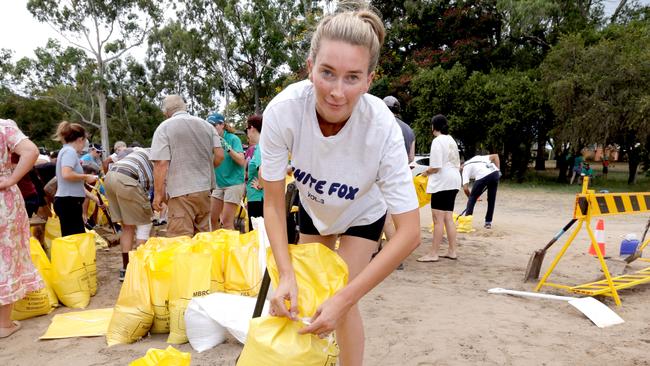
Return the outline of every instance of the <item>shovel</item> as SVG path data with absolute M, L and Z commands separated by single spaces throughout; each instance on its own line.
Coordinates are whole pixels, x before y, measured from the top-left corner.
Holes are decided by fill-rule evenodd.
M 578 220 L 574 218 L 562 229 L 555 235 L 543 249 L 539 249 L 534 252 L 529 260 L 525 274 L 524 281 L 525 282 L 538 279 L 542 263 L 546 252 L 569 228 Z
M 495 288 L 488 290 L 488 293 L 495 294 L 506 294 L 525 297 L 529 297 L 556 300 L 566 301 L 586 316 L 597 326 L 601 328 L 624 323 L 624 320 L 608 307 L 606 305 L 592 297 L 586 297 L 580 298 L 564 296 L 560 296 L 540 293 L 509 290 L 501 288 Z

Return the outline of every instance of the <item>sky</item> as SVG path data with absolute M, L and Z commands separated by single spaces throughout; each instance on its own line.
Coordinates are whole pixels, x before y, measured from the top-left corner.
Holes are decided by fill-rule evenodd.
M 46 44 L 48 38 L 55 38 L 60 40 L 65 45 L 65 41 L 59 36 L 56 31 L 44 23 L 39 23 L 26 9 L 27 0 L 0 0 L 2 7 L 0 14 L 0 33 L 2 36 L 0 39 L 0 48 L 6 48 L 14 51 L 14 61 L 23 57 L 34 57 L 33 50 Z M 611 14 L 614 10 L 619 2 L 619 0 L 605 0 L 605 10 L 606 14 Z M 134 51 L 134 56 L 144 57 L 144 49 Z M 643 4 L 650 4 L 650 0 L 640 0 L 639 2 Z

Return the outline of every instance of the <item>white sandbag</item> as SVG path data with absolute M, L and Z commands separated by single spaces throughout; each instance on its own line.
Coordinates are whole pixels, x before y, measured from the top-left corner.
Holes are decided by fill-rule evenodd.
M 214 320 L 197 304 L 198 297 L 192 299 L 188 305 L 184 315 L 187 337 L 193 349 L 200 353 L 204 351 L 212 348 L 221 343 L 225 340 L 226 333 L 226 329 Z
M 194 298 L 191 302 L 194 302 L 213 320 L 228 330 L 230 334 L 243 344 L 245 342 L 248 331 L 249 323 L 252 317 L 256 301 L 256 298 L 223 293 L 214 293 L 206 296 Z M 269 307 L 269 302 L 265 300 L 262 316 L 268 315 Z M 187 325 L 188 331 L 189 338 L 189 325 Z

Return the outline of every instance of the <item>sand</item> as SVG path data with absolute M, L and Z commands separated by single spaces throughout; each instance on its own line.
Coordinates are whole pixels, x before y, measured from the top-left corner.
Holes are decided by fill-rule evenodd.
M 436 263 L 418 263 L 415 259 L 426 252 L 432 237 L 428 231 L 431 215 L 427 207 L 421 210 L 422 244 L 405 262 L 405 269 L 394 273 L 361 301 L 367 338 L 364 365 L 590 365 L 595 364 L 646 365 L 649 346 L 650 314 L 647 310 L 650 285 L 644 285 L 621 292 L 623 307 L 616 307 L 611 298 L 600 298 L 625 320 L 624 324 L 602 329 L 597 327 L 571 306 L 563 302 L 488 294 L 487 290 L 494 287 L 531 291 L 535 284 L 521 282 L 530 254 L 547 243 L 571 218 L 574 199 L 572 194 L 508 187 L 499 190 L 492 230 L 481 228 L 487 202 L 479 202 L 475 214 L 475 233 L 460 234 L 459 261 L 443 259 Z M 152 335 L 134 344 L 107 348 L 103 337 L 39 341 L 54 315 L 74 310 L 60 307 L 49 315 L 23 321 L 23 329 L 9 338 L 0 340 L 0 365 L 63 365 L 124 365 L 144 355 L 149 348 L 166 348 L 166 335 Z M 587 254 L 588 241 L 583 231 L 569 249 L 552 276 L 557 283 L 578 284 L 592 280 L 599 275 L 598 262 Z M 120 286 L 116 276 L 121 262 L 118 247 L 98 252 L 99 293 L 91 299 L 89 309 L 114 306 Z M 634 232 L 640 237 L 648 215 L 606 217 L 607 255 L 617 256 L 622 235 Z M 192 353 L 192 365 L 232 365 L 242 347 L 230 337 L 225 343 L 199 354 L 188 344 L 177 346 L 181 351 Z M 543 269 L 547 267 L 565 240 L 561 239 L 547 254 Z M 565 292 L 546 288 L 544 292 L 572 296 Z M 464 208 L 465 197 L 458 197 L 457 207 Z M 640 269 L 649 265 L 638 261 L 632 267 Z

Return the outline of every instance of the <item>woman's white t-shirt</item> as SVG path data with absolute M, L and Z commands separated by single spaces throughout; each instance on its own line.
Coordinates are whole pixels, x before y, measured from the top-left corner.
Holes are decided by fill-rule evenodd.
M 460 158 L 457 144 L 451 136 L 441 134 L 433 139 L 430 152 L 430 162 L 429 166 L 432 168 L 440 168 L 438 172 L 429 175 L 426 193 L 435 193 L 441 191 L 460 189 L 461 185 L 460 164 Z
M 260 145 L 262 156 L 262 178 L 269 181 L 284 180 L 289 152 L 301 203 L 321 235 L 339 234 L 345 232 L 349 227 L 371 224 L 387 213 L 398 214 L 417 209 L 418 205 L 401 131 L 393 115 L 380 98 L 367 94 L 362 95 L 345 125 L 335 136 L 324 137 L 317 122 L 314 86 L 308 79 L 289 86 L 273 99 L 264 111 Z

